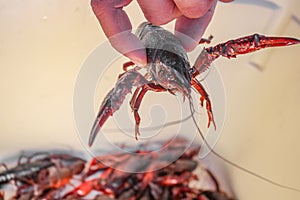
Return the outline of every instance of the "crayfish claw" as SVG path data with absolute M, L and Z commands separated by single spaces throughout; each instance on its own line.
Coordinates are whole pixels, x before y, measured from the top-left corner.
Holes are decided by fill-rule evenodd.
M 113 110 L 111 104 L 111 99 L 113 92 L 113 88 L 107 95 L 104 100 L 100 107 L 97 117 L 93 125 L 91 132 L 89 136 L 89 140 L 88 142 L 89 146 L 92 146 L 97 135 L 103 125 L 109 117 L 113 114 Z
M 216 125 L 214 120 L 212 116 L 210 115 L 209 114 L 208 126 L 207 127 L 209 128 L 211 124 L 212 123 L 214 127 L 215 131 L 216 129 Z
M 92 145 L 97 135 L 101 128 L 110 116 L 119 109 L 125 98 L 127 94 L 131 92 L 132 87 L 140 87 L 143 85 L 148 83 L 148 82 L 143 75 L 138 72 L 134 70 L 128 70 L 128 71 L 120 75 L 118 80 L 115 86 L 106 96 L 102 104 L 101 104 L 99 112 L 96 119 L 94 123 L 90 134 L 88 143 L 90 147 Z
M 229 58 L 236 58 L 237 55 L 245 54 L 257 51 L 261 49 L 272 47 L 279 47 L 292 45 L 299 44 L 300 40 L 295 38 L 285 37 L 268 36 L 260 35 L 256 33 L 252 35 L 228 41 L 206 49 L 210 62 L 210 63 L 215 59 L 221 55 L 221 56 Z
M 97 135 L 101 128 L 99 125 L 97 120 L 95 121 L 90 134 L 89 136 L 89 140 L 88 143 L 90 147 L 91 147 L 94 142 L 95 139 Z

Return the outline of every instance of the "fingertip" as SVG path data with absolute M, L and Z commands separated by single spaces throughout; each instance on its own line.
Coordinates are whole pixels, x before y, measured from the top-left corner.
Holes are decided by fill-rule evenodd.
M 194 19 L 199 18 L 206 14 L 207 12 L 212 6 L 216 1 L 217 0 L 204 0 L 206 1 L 192 0 L 187 1 L 185 0 L 174 0 L 175 3 L 178 8 L 183 15 L 189 18 L 193 18 Z
M 180 16 L 182 17 L 177 18 L 175 26 L 176 33 L 175 34 L 179 39 L 182 43 L 184 47 L 187 51 L 192 51 L 198 44 L 208 25 L 212 18 L 216 4 L 216 1 L 209 10 L 208 10 L 206 14 L 199 18 L 193 19 L 189 18 L 185 16 Z
M 127 57 L 138 66 L 142 67 L 143 66 L 147 65 L 147 58 L 145 49 L 139 49 L 137 50 L 131 51 L 123 54 Z
M 201 19 L 190 19 L 184 16 L 182 16 L 176 20 L 175 31 L 176 29 L 175 35 L 181 42 L 183 46 L 188 52 L 191 51 L 197 46 L 198 42 L 201 38 L 206 28 L 208 23 L 200 18 Z
M 188 35 L 185 34 L 180 32 L 175 32 L 175 36 L 179 39 L 182 45 L 187 52 L 189 52 L 193 50 L 194 50 L 198 43 L 197 41 Z
M 195 42 L 189 43 L 187 41 L 184 45 L 183 43 L 183 47 L 187 50 L 185 51 L 190 52 L 194 50 L 198 44 L 199 43 Z
M 154 3 L 152 1 L 146 0 L 138 0 L 137 2 L 142 10 L 144 15 L 147 20 L 148 21 L 154 25 L 160 26 L 161 25 L 166 24 L 173 20 L 181 15 L 180 11 L 178 9 L 175 4 L 172 0 L 161 0 Z
M 127 57 L 138 66 L 144 66 L 147 64 L 147 60 L 146 51 L 144 46 L 142 42 L 138 39 L 136 35 L 132 34 L 131 31 L 127 31 L 120 33 L 113 36 L 109 38 L 110 42 L 115 49 Z
M 228 3 L 233 1 L 235 0 L 218 0 L 224 3 Z

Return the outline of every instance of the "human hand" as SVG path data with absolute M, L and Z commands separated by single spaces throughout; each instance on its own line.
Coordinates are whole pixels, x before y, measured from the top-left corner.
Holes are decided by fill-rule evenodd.
M 178 33 L 174 33 L 182 43 L 184 47 L 188 52 L 194 49 L 200 40 L 213 15 L 216 4 L 218 0 L 160 0 L 153 1 L 145 0 L 138 0 L 139 5 L 147 20 L 154 25 L 162 25 L 176 19 L 175 30 Z M 142 66 L 147 64 L 146 52 L 143 45 L 139 39 L 131 32 L 132 26 L 128 17 L 124 10 L 121 9 L 127 5 L 133 0 L 91 0 L 91 6 L 105 34 L 109 39 L 113 47 L 130 59 L 136 64 Z M 194 40 L 192 43 L 191 40 L 184 40 L 183 35 L 188 36 Z M 230 2 L 234 0 L 219 0 L 223 2 Z

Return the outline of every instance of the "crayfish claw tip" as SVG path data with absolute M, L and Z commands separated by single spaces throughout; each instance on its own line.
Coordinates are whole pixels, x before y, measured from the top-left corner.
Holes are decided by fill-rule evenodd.
M 140 125 L 136 124 L 135 129 L 135 138 L 137 142 L 138 140 L 138 136 L 140 136 L 139 126 Z
M 214 120 L 212 119 L 211 118 L 208 122 L 208 124 L 207 128 L 209 128 L 211 124 L 211 121 L 214 127 L 215 132 L 216 130 L 216 125 Z
M 216 130 L 216 125 L 214 120 L 213 123 L 215 132 Z
M 135 138 L 137 142 L 139 140 L 138 136 L 140 135 L 139 132 L 137 133 L 135 133 Z
M 100 126 L 97 122 L 99 121 L 96 121 L 93 127 L 89 136 L 89 139 L 88 144 L 90 148 L 94 142 L 97 135 L 101 127 Z

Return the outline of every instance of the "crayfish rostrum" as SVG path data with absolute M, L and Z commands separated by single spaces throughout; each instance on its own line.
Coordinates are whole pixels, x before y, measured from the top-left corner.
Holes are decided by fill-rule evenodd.
M 131 92 L 132 88 L 136 87 L 135 91 L 131 100 L 130 105 L 134 114 L 135 122 L 135 134 L 137 139 L 139 133 L 139 125 L 141 120 L 138 112 L 142 99 L 147 91 L 164 92 L 168 92 L 172 94 L 180 93 L 185 97 L 190 100 L 191 89 L 193 88 L 201 95 L 200 100 L 200 105 L 203 106 L 205 100 L 208 118 L 208 128 L 211 124 L 215 125 L 211 102 L 205 89 L 196 77 L 210 67 L 213 61 L 220 57 L 234 58 L 240 54 L 245 54 L 269 47 L 274 47 L 298 44 L 300 40 L 292 38 L 282 37 L 272 37 L 255 34 L 249 36 L 243 37 L 225 42 L 212 47 L 204 48 L 198 57 L 194 65 L 191 66 L 185 50 L 178 39 L 170 32 L 160 27 L 147 23 L 142 23 L 136 33 L 139 38 L 145 45 L 147 54 L 148 64 L 143 67 L 134 66 L 132 62 L 123 64 L 125 72 L 121 74 L 115 86 L 107 95 L 102 103 L 98 114 L 91 131 L 89 139 L 89 145 L 92 145 L 97 134 L 108 118 L 118 110 L 123 102 L 127 94 Z M 140 70 L 145 68 L 147 72 L 144 75 Z M 203 39 L 200 43 L 210 41 Z

